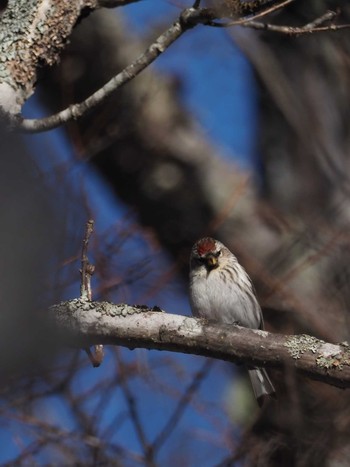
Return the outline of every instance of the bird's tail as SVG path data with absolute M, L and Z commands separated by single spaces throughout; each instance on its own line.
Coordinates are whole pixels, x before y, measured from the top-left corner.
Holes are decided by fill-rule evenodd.
M 248 370 L 255 397 L 260 407 L 262 406 L 265 398 L 268 397 L 276 397 L 275 389 L 265 369 L 261 368 L 256 368 Z

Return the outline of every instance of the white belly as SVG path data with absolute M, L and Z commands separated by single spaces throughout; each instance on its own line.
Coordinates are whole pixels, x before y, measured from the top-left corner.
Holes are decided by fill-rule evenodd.
M 237 284 L 231 281 L 224 283 L 217 270 L 212 270 L 207 277 L 199 276 L 191 276 L 190 301 L 193 315 L 195 316 L 222 323 L 229 324 L 237 323 L 242 326 L 252 328 L 259 328 L 261 324 L 261 312 L 260 307 L 253 293 L 243 294 Z

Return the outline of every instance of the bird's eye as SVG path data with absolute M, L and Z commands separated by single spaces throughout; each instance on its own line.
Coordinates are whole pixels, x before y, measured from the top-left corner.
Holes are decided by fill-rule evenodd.
M 222 256 L 221 255 L 221 250 L 219 250 L 213 255 L 216 257 Z

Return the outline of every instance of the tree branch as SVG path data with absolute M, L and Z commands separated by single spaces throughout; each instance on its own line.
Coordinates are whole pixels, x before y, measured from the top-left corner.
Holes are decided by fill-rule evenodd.
M 272 24 L 252 21 L 242 24 L 242 26 L 258 30 L 262 30 L 271 32 L 275 32 L 280 34 L 284 34 L 298 36 L 303 35 L 323 32 L 338 31 L 350 28 L 350 24 L 339 24 L 341 25 L 332 24 L 325 26 L 310 27 L 310 23 L 302 27 L 296 27 L 280 25 L 276 25 Z
M 162 53 L 187 30 L 193 27 L 196 23 L 192 21 L 192 16 L 197 11 L 192 8 L 183 11 L 178 20 L 156 39 L 148 48 L 145 52 L 123 70 L 115 76 L 103 86 L 81 103 L 74 104 L 63 110 L 49 117 L 40 119 L 23 119 L 18 126 L 23 130 L 33 132 L 47 131 L 71 120 L 79 118 L 85 113 L 104 101 L 109 95 L 119 88 L 133 79 L 147 67 Z
M 138 348 L 165 350 L 200 355 L 233 362 L 266 367 L 282 368 L 286 366 L 293 366 L 299 373 L 312 379 L 342 388 L 350 387 L 350 349 L 347 343 L 337 344 L 328 343 L 307 335 L 289 335 L 274 334 L 264 331 L 248 329 L 233 325 L 221 325 L 209 323 L 193 318 L 165 313 L 160 310 L 142 306 L 116 305 L 106 302 L 89 302 L 78 298 L 50 307 L 50 315 L 65 344 L 78 347 L 85 347 L 89 345 L 104 344 L 125 346 L 131 349 Z

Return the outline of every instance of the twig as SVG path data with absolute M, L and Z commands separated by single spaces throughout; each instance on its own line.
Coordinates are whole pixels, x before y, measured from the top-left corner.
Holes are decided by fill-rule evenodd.
M 223 23 L 219 23 L 214 21 L 207 22 L 209 26 L 220 27 L 230 27 L 240 25 L 244 25 L 254 20 L 268 15 L 280 9 L 285 7 L 289 4 L 295 1 L 296 0 L 286 0 L 282 2 L 272 6 L 264 10 L 249 17 L 242 18 L 238 20 L 235 20 Z
M 318 27 L 312 28 L 301 27 L 283 26 L 253 21 L 247 23 L 241 25 L 247 27 L 254 29 L 280 33 L 290 35 L 295 35 L 295 36 L 314 33 L 332 31 L 337 31 L 350 28 L 350 24 L 346 24 L 336 25 L 332 24 L 328 26 Z
M 147 67 L 174 42 L 185 32 L 196 25 L 192 18 L 198 17 L 197 10 L 192 7 L 183 11 L 177 21 L 165 31 L 149 46 L 147 50 L 121 72 L 119 73 L 103 86 L 81 103 L 74 104 L 63 110 L 49 117 L 40 119 L 23 119 L 19 124 L 20 129 L 31 132 L 37 132 L 50 130 L 62 124 L 80 117 L 101 103 L 117 89 L 133 79 Z
M 254 15 L 237 20 L 220 23 L 215 21 L 208 20 L 207 25 L 213 27 L 226 28 L 240 25 L 246 27 L 259 30 L 263 30 L 291 35 L 298 35 L 317 32 L 335 31 L 350 28 L 350 24 L 345 24 L 339 25 L 331 24 L 327 26 L 320 27 L 320 25 L 332 20 L 340 13 L 338 12 L 330 11 L 303 26 L 299 27 L 269 24 L 271 23 L 256 22 L 256 19 L 266 16 L 282 8 L 295 1 L 296 0 L 285 0 L 283 2 L 268 8 Z
M 91 278 L 94 272 L 95 268 L 93 264 L 89 263 L 87 252 L 90 238 L 93 231 L 94 225 L 94 221 L 90 219 L 87 221 L 84 235 L 83 242 L 81 257 L 81 279 L 80 296 L 83 301 L 92 301 Z M 85 348 L 84 349 L 88 356 L 94 368 L 95 367 L 99 367 L 103 361 L 104 355 L 104 350 L 103 345 L 95 345 L 92 352 L 89 347 Z
M 93 347 L 93 351 L 88 347 L 84 348 L 84 349 L 88 356 L 90 361 L 91 361 L 93 367 L 96 368 L 100 366 L 103 360 L 104 356 L 104 346 L 102 345 L 94 345 Z
M 256 19 L 266 16 L 282 8 L 295 1 L 296 0 L 285 0 L 283 2 L 266 9 L 261 12 L 247 18 L 240 18 L 242 19 L 222 23 L 214 21 L 208 21 L 207 25 L 215 27 L 224 28 L 236 26 L 240 25 L 249 28 L 268 31 L 291 35 L 298 35 L 317 32 L 334 31 L 350 28 L 350 24 L 335 25 L 331 24 L 327 26 L 320 27 L 320 25 L 332 20 L 340 13 L 338 12 L 330 11 L 303 26 L 299 27 L 279 25 L 270 24 L 270 23 L 257 22 Z
M 89 263 L 87 253 L 89 241 L 91 235 L 93 231 L 94 225 L 94 220 L 88 220 L 86 224 L 85 234 L 84 234 L 82 250 L 81 257 L 81 283 L 80 294 L 81 298 L 87 300 L 92 301 L 91 282 L 91 278 L 94 272 L 94 266 Z
M 326 13 L 318 18 L 307 24 L 302 28 L 305 29 L 312 29 L 325 23 L 325 22 L 333 20 L 339 13 L 340 12 L 332 11 L 327 11 Z

